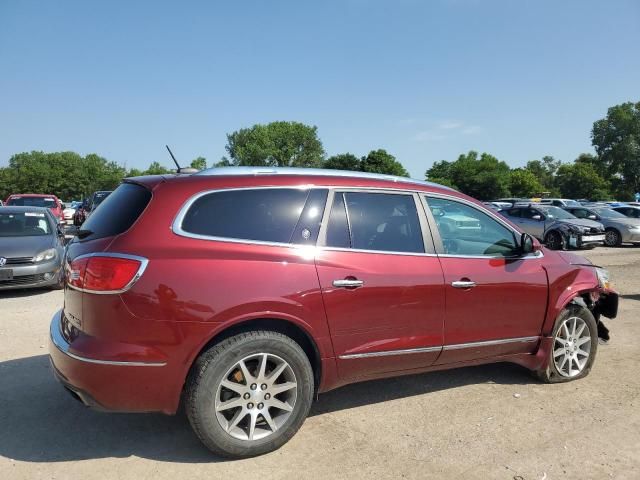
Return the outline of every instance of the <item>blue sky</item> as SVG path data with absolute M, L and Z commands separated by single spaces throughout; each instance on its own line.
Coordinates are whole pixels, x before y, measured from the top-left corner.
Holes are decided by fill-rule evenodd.
M 414 177 L 420 178 L 435 160 L 452 159 L 471 149 L 490 152 L 515 167 L 548 154 L 569 162 L 582 152 L 592 150 L 589 135 L 592 122 L 604 116 L 608 107 L 624 101 L 640 101 L 640 2 L 634 1 L 345 0 L 339 1 L 111 2 L 57 2 L 0 1 L 0 165 L 6 165 L 11 154 L 29 150 L 94 152 L 131 167 L 145 167 L 154 160 L 171 166 L 163 147 L 167 142 L 184 164 L 202 154 L 212 163 L 225 154 L 226 133 L 251 125 L 277 120 L 294 120 L 316 125 L 328 155 L 350 151 L 360 156 L 372 149 L 385 148 L 402 162 Z

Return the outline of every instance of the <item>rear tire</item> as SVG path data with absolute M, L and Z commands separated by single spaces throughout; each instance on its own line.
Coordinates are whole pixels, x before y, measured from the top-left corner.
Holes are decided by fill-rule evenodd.
M 616 229 L 610 228 L 605 231 L 605 245 L 609 247 L 617 247 L 621 245 L 622 241 L 621 234 Z
M 195 362 L 188 378 L 185 399 L 186 412 L 193 430 L 205 446 L 217 455 L 233 458 L 241 458 L 261 455 L 277 449 L 291 439 L 307 417 L 312 402 L 314 389 L 314 376 L 309 360 L 303 350 L 294 340 L 278 332 L 266 331 L 251 331 L 232 336 L 209 348 Z
M 558 317 L 552 332 L 553 343 L 549 353 L 548 365 L 546 369 L 533 372 L 544 383 L 561 383 L 579 379 L 588 375 L 595 360 L 598 343 L 598 329 L 596 321 L 592 314 L 586 307 L 572 303 L 564 309 Z

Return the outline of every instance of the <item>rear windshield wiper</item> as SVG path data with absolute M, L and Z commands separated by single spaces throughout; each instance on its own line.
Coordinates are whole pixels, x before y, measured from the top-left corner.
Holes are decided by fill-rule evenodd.
M 81 240 L 89 236 L 94 233 L 93 231 L 85 229 L 81 229 L 77 231 L 76 236 Z

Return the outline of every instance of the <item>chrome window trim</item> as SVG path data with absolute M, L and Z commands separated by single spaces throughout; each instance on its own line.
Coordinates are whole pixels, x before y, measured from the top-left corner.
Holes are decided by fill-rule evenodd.
M 140 261 L 141 264 L 131 281 L 126 284 L 123 288 L 118 290 L 98 291 L 77 287 L 72 285 L 65 279 L 66 286 L 74 290 L 86 293 L 99 295 L 120 294 L 127 291 L 138 281 L 145 271 L 148 265 L 149 261 L 147 258 L 141 256 L 114 252 L 96 252 L 92 253 L 80 255 L 74 258 L 73 261 L 91 257 L 99 257 L 122 258 Z
M 256 245 L 287 247 L 313 246 L 306 244 L 300 244 L 285 242 L 275 242 L 269 241 L 216 236 L 199 234 L 194 233 L 183 230 L 182 225 L 184 218 L 191 207 L 198 199 L 206 195 L 218 193 L 237 191 L 256 190 L 267 190 L 280 189 L 303 190 L 322 189 L 329 190 L 329 195 L 332 187 L 326 186 L 304 184 L 295 186 L 291 185 L 275 186 L 257 186 L 226 188 L 221 188 L 201 191 L 189 197 L 179 210 L 170 227 L 174 234 L 184 237 L 203 240 Z M 328 200 L 325 203 L 325 210 Z M 323 213 L 323 223 L 325 221 Z M 229 167 L 220 167 L 223 168 L 231 168 Z
M 210 241 L 214 241 L 239 244 L 291 248 L 314 247 L 319 251 L 341 251 L 359 253 L 371 253 L 393 255 L 428 256 L 464 258 L 520 260 L 543 258 L 544 254 L 540 251 L 533 255 L 511 257 L 499 256 L 474 256 L 442 254 L 437 254 L 438 246 L 436 240 L 440 241 L 439 233 L 435 234 L 431 226 L 433 218 L 426 202 L 426 196 L 435 196 L 462 202 L 474 208 L 479 208 L 473 203 L 460 197 L 410 188 L 372 187 L 356 187 L 329 185 L 302 184 L 298 185 L 254 186 L 210 189 L 201 191 L 188 198 L 178 211 L 170 227 L 174 234 L 187 238 Z M 247 239 L 240 239 L 197 234 L 184 231 L 181 227 L 182 222 L 188 210 L 195 201 L 202 196 L 213 193 L 231 191 L 254 190 L 266 190 L 269 189 L 328 189 L 329 193 L 326 203 L 318 238 L 315 246 L 306 244 L 275 242 Z M 431 243 L 422 230 L 426 252 L 401 252 L 359 249 L 326 246 L 326 230 L 335 193 L 344 191 L 382 193 L 412 195 L 417 194 L 427 217 L 428 229 L 431 235 Z M 517 234 L 522 234 L 499 218 L 490 209 L 484 209 L 482 213 L 487 213 L 511 230 Z M 420 222 L 424 220 L 416 203 Z
M 532 336 L 530 337 L 520 337 L 514 338 L 483 341 L 448 345 L 433 347 L 425 347 L 409 349 L 404 349 L 384 351 L 370 352 L 354 354 L 347 354 L 339 355 L 339 359 L 347 360 L 352 359 L 372 358 L 377 357 L 411 354 L 418 353 L 426 353 L 438 351 L 460 350 L 462 349 L 483 347 L 507 344 L 516 343 L 531 343 L 539 341 L 540 336 Z
M 60 328 L 60 316 L 58 311 L 57 315 L 58 319 L 51 322 L 50 333 L 50 338 L 52 343 L 60 352 L 69 357 L 82 362 L 87 363 L 103 365 L 120 366 L 147 367 L 162 367 L 166 366 L 167 362 L 149 362 L 127 361 L 112 361 L 96 359 L 82 356 L 73 353 L 69 351 L 69 345 L 62 335 Z

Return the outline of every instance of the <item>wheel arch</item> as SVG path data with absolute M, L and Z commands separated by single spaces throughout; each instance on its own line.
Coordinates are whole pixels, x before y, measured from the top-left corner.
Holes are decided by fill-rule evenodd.
M 300 345 L 310 362 L 314 376 L 314 389 L 318 390 L 322 376 L 322 365 L 320 349 L 310 332 L 296 322 L 273 315 L 262 316 L 244 319 L 230 324 L 227 323 L 214 331 L 199 349 L 190 358 L 184 375 L 183 390 L 187 378 L 195 362 L 203 353 L 214 345 L 232 336 L 249 331 L 261 330 L 277 332 L 289 337 Z

